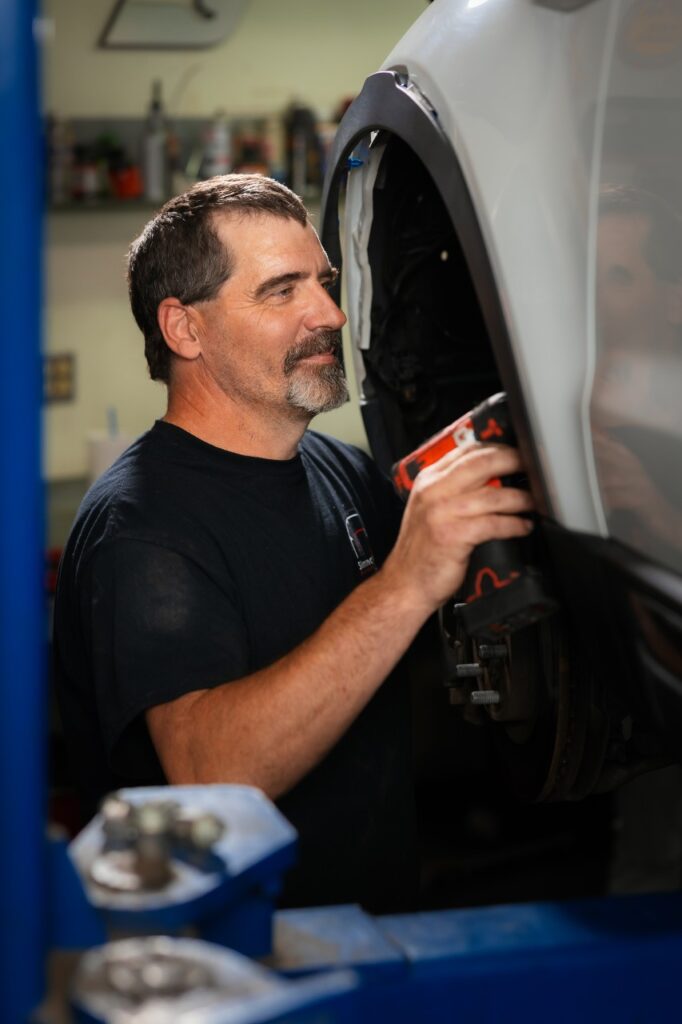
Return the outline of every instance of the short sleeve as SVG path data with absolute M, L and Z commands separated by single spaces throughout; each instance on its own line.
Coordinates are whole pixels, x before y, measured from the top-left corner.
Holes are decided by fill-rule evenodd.
M 158 772 L 158 763 L 144 723 L 144 710 L 194 691 L 206 689 L 245 675 L 249 672 L 248 636 L 236 595 L 224 592 L 193 560 L 171 549 L 151 543 L 126 539 L 104 546 L 92 560 L 90 586 L 86 588 L 88 607 L 81 609 L 85 621 L 89 621 L 92 644 L 92 667 L 96 704 L 110 766 L 122 778 L 147 778 Z

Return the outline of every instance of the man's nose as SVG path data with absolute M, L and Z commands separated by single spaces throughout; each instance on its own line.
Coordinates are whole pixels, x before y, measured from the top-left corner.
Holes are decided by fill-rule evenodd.
M 311 331 L 318 330 L 322 328 L 336 330 L 340 330 L 348 319 L 324 286 L 316 282 L 313 288 L 312 298 L 304 322 L 306 329 Z

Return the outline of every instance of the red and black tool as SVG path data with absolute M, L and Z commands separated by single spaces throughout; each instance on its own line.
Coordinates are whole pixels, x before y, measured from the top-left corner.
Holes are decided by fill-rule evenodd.
M 549 592 L 543 574 L 535 562 L 532 539 L 528 538 L 485 542 L 473 551 L 461 592 L 458 611 L 466 631 L 471 635 L 490 638 L 498 637 L 533 623 L 554 611 L 558 605 Z M 515 444 L 515 437 L 510 420 L 506 394 L 498 393 L 484 401 L 462 417 L 429 439 L 394 465 L 392 475 L 397 490 L 406 500 L 419 472 L 456 448 L 464 449 L 475 442 Z M 503 486 L 511 484 L 509 479 L 490 480 L 490 486 Z

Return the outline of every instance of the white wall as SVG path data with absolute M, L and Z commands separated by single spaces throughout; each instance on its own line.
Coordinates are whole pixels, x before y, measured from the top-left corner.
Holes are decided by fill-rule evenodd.
M 165 409 L 165 390 L 148 378 L 143 351 L 143 340 L 129 310 L 125 280 L 124 255 L 130 240 L 138 234 L 146 218 L 141 212 L 54 212 L 48 221 L 46 332 L 47 352 L 74 352 L 76 359 L 76 401 L 54 403 L 45 408 L 45 469 L 48 480 L 86 476 L 88 434 L 107 429 L 107 408 L 116 408 L 121 432 L 135 436 L 145 430 Z
M 43 0 L 44 13 L 55 22 L 54 40 L 46 46 L 46 106 L 66 116 L 141 116 L 148 99 L 152 77 L 161 78 L 168 98 L 190 67 L 196 67 L 179 106 L 169 112 L 176 116 L 205 116 L 221 105 L 235 113 L 267 113 L 283 109 L 294 96 L 313 104 L 320 115 L 327 118 L 341 97 L 358 91 L 367 75 L 376 70 L 398 39 L 426 7 L 426 0 L 251 0 L 234 33 L 220 46 L 204 51 L 146 53 L 96 50 L 94 45 L 114 0 Z
M 207 51 L 167 52 L 105 52 L 94 47 L 113 0 L 44 0 L 44 14 L 54 20 L 54 37 L 45 44 L 44 107 L 62 117 L 143 116 L 153 77 L 162 79 L 165 97 L 172 98 L 184 80 L 188 85 L 170 113 L 177 116 L 208 116 L 221 105 L 231 114 L 279 114 L 295 96 L 327 118 L 342 97 L 356 93 L 425 6 L 425 0 L 251 0 L 234 34 L 224 44 Z M 140 335 L 129 312 L 124 277 L 124 257 L 128 244 L 142 227 L 146 216 L 138 211 L 53 212 L 47 219 L 47 264 L 46 347 L 49 352 L 72 352 L 76 354 L 77 386 L 75 402 L 49 405 L 45 415 L 45 469 L 48 480 L 85 476 L 87 469 L 87 437 L 92 431 L 105 430 L 107 408 L 116 407 L 121 431 L 134 435 L 144 431 L 165 408 L 165 390 L 148 379 Z M 356 402 L 317 419 L 314 426 L 364 446 L 364 433 Z

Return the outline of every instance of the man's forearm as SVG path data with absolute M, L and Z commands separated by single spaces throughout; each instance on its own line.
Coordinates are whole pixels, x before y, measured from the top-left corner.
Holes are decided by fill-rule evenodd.
M 274 798 L 285 793 L 322 759 L 355 719 L 405 651 L 432 609 L 425 602 L 418 603 L 410 590 L 401 589 L 387 568 L 357 587 L 304 643 L 270 666 L 244 678 L 211 689 L 189 694 L 174 702 L 151 709 L 147 714 L 150 731 L 170 783 L 241 782 L 258 786 Z

